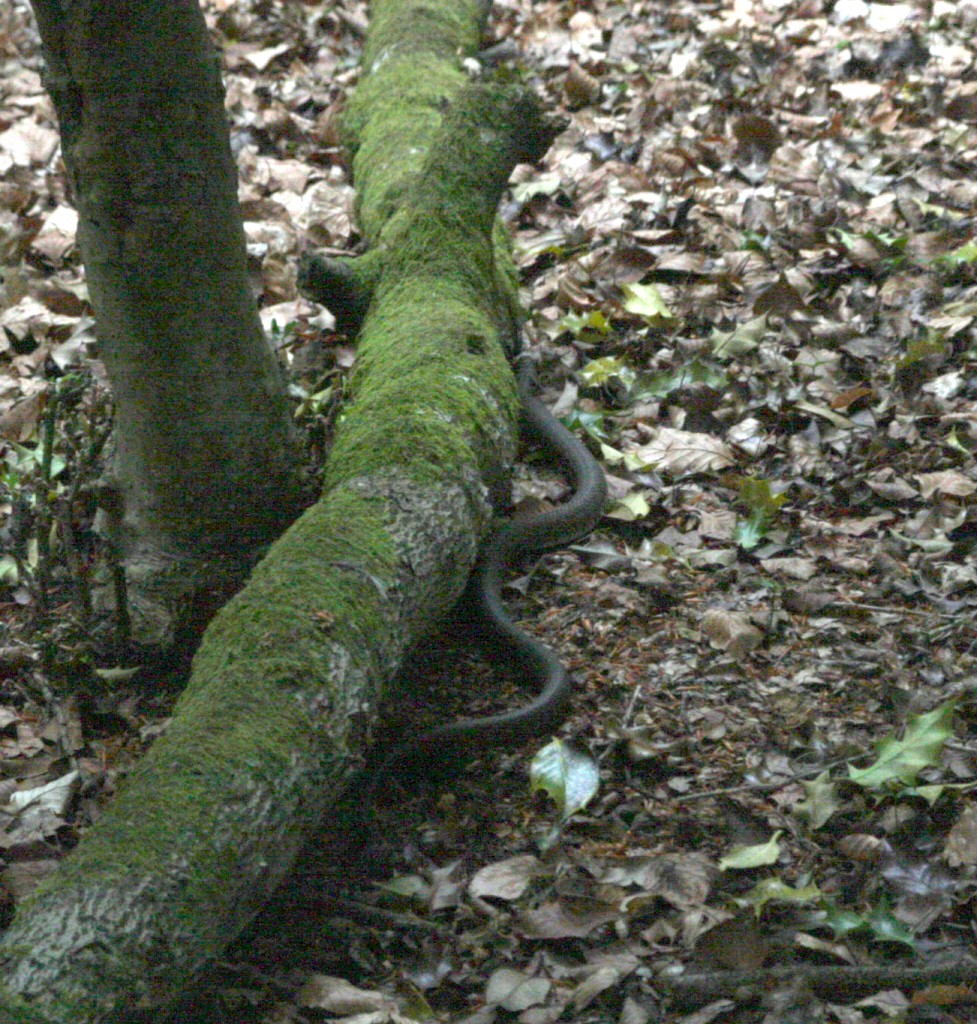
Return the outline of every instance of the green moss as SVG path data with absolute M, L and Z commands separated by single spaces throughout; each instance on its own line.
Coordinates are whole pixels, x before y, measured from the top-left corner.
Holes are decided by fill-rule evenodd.
M 476 53 L 479 45 L 480 27 L 478 5 L 470 0 L 416 0 L 406 3 L 395 0 L 373 0 L 370 29 L 362 61 L 364 75 L 348 105 L 344 120 L 344 140 L 352 154 L 356 153 L 364 126 L 383 123 L 389 110 L 405 100 L 411 105 L 431 105 L 433 109 L 463 81 L 459 58 Z
M 361 229 L 370 246 L 376 243 L 382 228 L 418 176 L 448 105 L 466 82 L 458 57 L 476 52 L 479 42 L 479 6 L 471 0 L 416 0 L 410 4 L 378 0 L 371 5 L 371 28 L 363 58 L 364 76 L 349 103 L 343 121 L 343 140 L 352 156 Z
M 0 987 L 0 1024 L 52 1024 L 51 1018 L 42 1015 L 21 1000 L 4 989 Z M 79 1014 L 75 1019 L 83 1019 Z M 71 1018 L 62 1017 L 63 1020 Z
M 419 67 L 414 60 L 398 60 L 378 81 L 368 80 L 357 88 L 357 102 L 347 116 L 345 137 L 350 135 L 353 152 L 353 179 L 357 188 L 356 211 L 363 235 L 371 245 L 375 244 L 385 223 L 403 201 L 403 197 L 421 172 L 432 139 L 440 126 L 445 106 L 465 82 L 464 75 L 455 68 L 435 65 Z M 368 117 L 369 131 L 364 133 L 355 118 L 361 104 Z
M 452 61 L 459 55 L 474 54 L 480 44 L 481 6 L 473 0 L 414 0 L 410 4 L 399 0 L 374 0 L 370 7 L 371 17 L 370 31 L 362 62 L 366 76 L 378 78 L 383 68 L 376 67 L 378 60 L 391 51 L 430 55 L 434 63 Z
M 349 413 L 336 435 L 326 486 L 393 465 L 408 467 L 415 480 L 457 479 L 468 469 L 486 478 L 498 478 L 498 456 L 509 448 L 498 439 L 515 431 L 517 400 L 514 378 L 503 354 L 515 349 L 519 319 L 516 274 L 505 233 L 496 215 L 498 200 L 515 157 L 524 150 L 520 134 L 533 128 L 512 124 L 512 113 L 531 101 L 518 89 L 470 84 L 457 91 L 418 171 L 406 175 L 402 167 L 371 166 L 372 181 L 384 196 L 392 195 L 384 181 L 409 190 L 394 214 L 364 203 L 363 215 L 381 226 L 376 251 L 381 254 L 383 270 L 361 331 Z M 364 126 L 364 145 L 385 142 L 383 109 Z M 390 431 L 376 430 L 383 421 L 391 424 Z
M 405 276 L 392 283 L 385 280 L 364 326 L 352 389 L 351 413 L 338 429 L 327 471 L 327 488 L 347 479 L 370 475 L 393 465 L 405 468 L 418 481 L 458 480 L 466 469 L 489 474 L 500 452 L 495 434 L 505 422 L 511 431 L 519 412 L 512 373 L 499 345 L 494 310 L 484 310 L 473 304 L 472 290 L 462 267 L 449 277 Z M 376 429 L 384 421 L 392 426 L 386 431 Z
M 308 764 L 318 761 L 319 718 L 337 724 L 330 713 L 345 698 L 334 692 L 330 655 L 337 645 L 354 652 L 369 667 L 376 638 L 389 630 L 382 590 L 392 584 L 400 562 L 378 502 L 338 489 L 312 508 L 274 546 L 245 589 L 215 617 L 195 658 L 191 683 L 175 708 L 172 725 L 139 764 L 112 805 L 50 885 L 61 888 L 73 878 L 118 877 L 128 871 L 166 875 L 172 868 L 165 859 L 177 848 L 186 863 L 186 884 L 197 889 L 197 898 L 222 903 L 234 889 L 235 857 L 229 848 L 226 863 L 215 860 L 214 826 L 228 801 L 233 804 L 242 774 L 263 780 L 276 800 L 303 802 L 323 780 L 305 779 L 295 792 L 281 792 L 297 758 Z M 297 826 L 306 814 L 284 815 Z

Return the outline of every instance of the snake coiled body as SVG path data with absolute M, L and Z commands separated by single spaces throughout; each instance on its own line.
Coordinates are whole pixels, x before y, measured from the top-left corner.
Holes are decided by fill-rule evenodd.
M 565 503 L 537 515 L 505 521 L 489 538 L 479 558 L 465 597 L 478 639 L 537 692 L 529 702 L 499 714 L 460 719 L 437 727 L 398 747 L 382 764 L 379 775 L 403 763 L 431 765 L 452 761 L 488 746 L 514 744 L 547 733 L 561 722 L 568 710 L 572 686 L 570 676 L 554 652 L 521 629 L 508 615 L 502 597 L 503 576 L 524 558 L 573 543 L 592 531 L 602 514 L 607 499 L 604 472 L 583 443 L 567 430 L 534 394 L 532 366 L 524 359 L 517 375 L 526 435 L 557 457 L 570 476 L 573 494 Z

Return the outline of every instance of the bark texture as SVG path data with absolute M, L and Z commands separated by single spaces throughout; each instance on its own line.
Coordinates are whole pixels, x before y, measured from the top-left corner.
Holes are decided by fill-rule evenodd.
M 99 347 L 111 380 L 116 412 L 113 461 L 105 490 L 111 499 L 103 521 L 126 568 L 134 636 L 139 643 L 166 644 L 188 596 L 241 579 L 256 551 L 278 536 L 303 507 L 299 456 L 277 361 L 264 338 L 247 279 L 245 241 L 237 199 L 237 174 L 230 151 L 219 66 L 196 0 L 77 0 L 68 6 L 56 0 L 33 0 L 44 47 L 47 86 L 57 106 L 66 165 L 79 216 L 78 239 L 98 326 Z
M 382 692 L 414 642 L 441 621 L 460 594 L 491 516 L 491 495 L 505 476 L 514 448 L 519 402 L 502 343 L 510 336 L 516 301 L 511 270 L 494 214 L 514 163 L 539 158 L 552 137 L 530 96 L 517 89 L 467 83 L 458 62 L 476 48 L 485 6 L 477 0 L 383 0 L 374 4 L 362 79 L 348 121 L 362 221 L 374 261 L 350 405 L 332 448 L 323 497 L 276 542 L 242 591 L 214 618 L 194 661 L 191 680 L 169 727 L 62 870 L 23 906 L 0 944 L 0 1023 L 77 1024 L 154 1020 L 250 920 L 293 863 L 305 826 L 324 815 L 362 759 Z

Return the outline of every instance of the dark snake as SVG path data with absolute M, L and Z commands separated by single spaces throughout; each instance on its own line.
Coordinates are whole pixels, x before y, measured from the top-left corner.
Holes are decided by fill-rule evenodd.
M 492 745 L 513 745 L 543 734 L 559 725 L 569 709 L 572 679 L 554 652 L 521 629 L 510 617 L 501 598 L 504 575 L 526 557 L 571 544 L 590 533 L 602 515 L 607 495 L 603 471 L 584 444 L 560 423 L 534 394 L 532 364 L 523 357 L 517 377 L 525 434 L 559 459 L 572 484 L 572 496 L 563 504 L 533 516 L 508 520 L 491 534 L 482 551 L 464 599 L 469 614 L 473 617 L 477 639 L 502 655 L 516 673 L 536 688 L 536 697 L 521 706 L 497 714 L 460 719 L 427 731 L 396 748 L 372 775 L 371 794 L 378 780 L 401 764 L 430 766 L 457 760 L 459 756 Z

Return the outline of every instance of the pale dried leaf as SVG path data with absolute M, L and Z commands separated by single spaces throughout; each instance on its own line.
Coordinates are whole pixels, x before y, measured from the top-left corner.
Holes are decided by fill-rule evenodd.
M 955 824 L 951 828 L 944 847 L 943 855 L 950 867 L 972 866 L 977 864 L 977 808 L 972 803 L 968 803 L 964 808 Z
M 814 559 L 784 557 L 786 558 L 771 558 L 761 560 L 761 564 L 765 571 L 774 575 L 783 575 L 795 579 L 805 581 L 814 577 L 818 573 L 817 564 Z
M 80 774 L 76 769 L 65 775 L 43 785 L 29 789 L 15 791 L 9 798 L 8 803 L 13 809 L 21 810 L 33 804 L 51 814 L 61 816 L 65 814 L 80 782 Z
M 543 872 L 543 866 L 537 857 L 530 855 L 521 855 L 489 865 L 479 870 L 472 878 L 468 888 L 471 895 L 477 897 L 492 897 L 505 900 L 515 900 L 524 893 L 533 879 Z
M 51 128 L 41 125 L 32 118 L 25 118 L 0 134 L 0 152 L 6 153 L 15 165 L 26 167 L 36 164 L 46 164 L 54 153 L 59 143 L 59 134 Z
M 653 468 L 677 476 L 712 472 L 734 465 L 733 451 L 725 442 L 709 434 L 691 432 L 660 426 L 650 442 L 626 453 L 625 461 L 629 468 L 639 470 Z
M 920 496 L 924 499 L 928 499 L 935 493 L 957 497 L 967 497 L 977 491 L 977 483 L 956 470 L 945 470 L 935 472 L 915 474 L 915 478 L 919 484 Z
M 596 900 L 553 901 L 520 915 L 521 931 L 526 938 L 541 939 L 582 938 L 594 930 L 616 919 L 619 915 L 617 908 L 610 908 L 604 903 Z
M 500 1006 L 511 1013 L 517 1013 L 545 1001 L 552 984 L 548 979 L 535 977 L 511 968 L 500 968 L 494 972 L 489 979 L 485 993 L 486 1003 Z
M 48 215 L 40 231 L 33 240 L 31 248 L 48 257 L 52 262 L 59 263 L 75 244 L 78 219 L 77 213 L 72 207 L 61 205 Z
M 296 1003 L 301 1006 L 324 1010 L 336 1015 L 344 1015 L 390 1010 L 396 1005 L 390 997 L 378 991 L 361 989 L 338 977 L 316 974 L 312 974 L 296 995 Z

